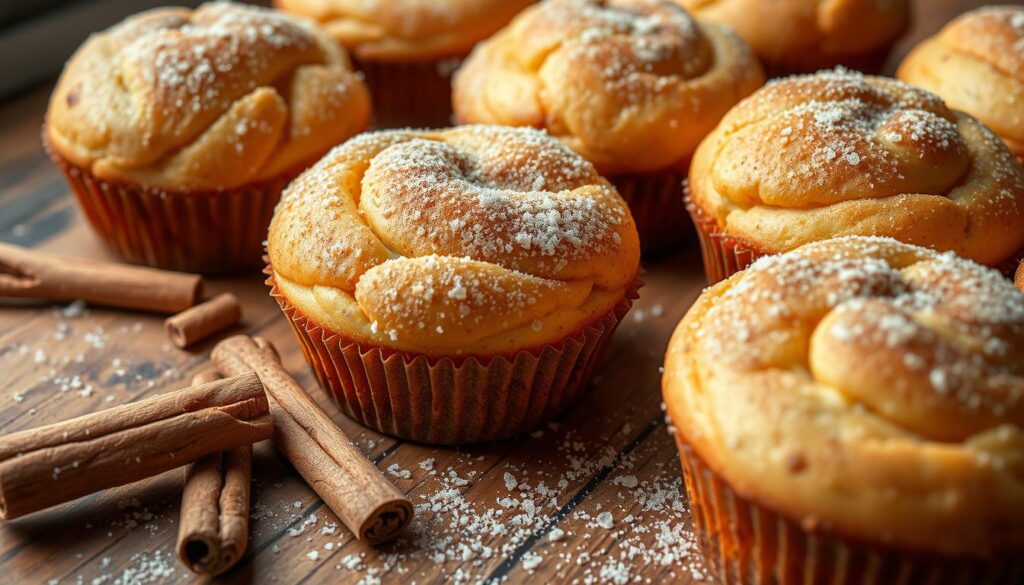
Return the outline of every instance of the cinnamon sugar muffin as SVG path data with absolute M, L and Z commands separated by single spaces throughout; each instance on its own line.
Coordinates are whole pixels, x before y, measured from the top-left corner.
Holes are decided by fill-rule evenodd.
M 272 222 L 269 235 L 269 280 L 319 380 L 348 415 L 379 431 L 423 442 L 451 444 L 483 441 L 519 434 L 557 415 L 580 393 L 618 323 L 636 296 L 639 248 L 635 227 L 625 203 L 593 167 L 555 139 L 535 130 L 491 126 L 467 126 L 439 131 L 394 131 L 360 135 L 340 146 L 288 186 Z
M 749 44 L 773 76 L 806 72 L 841 65 L 864 71 L 875 72 L 881 68 L 893 44 L 908 29 L 911 9 L 908 0 L 676 0 L 700 19 L 723 24 L 732 28 Z
M 360 70 L 364 72 L 373 97 L 377 127 L 437 127 L 450 125 L 451 103 L 450 77 L 459 60 L 467 55 L 476 43 L 490 36 L 534 0 L 275 0 L 275 6 L 283 10 L 315 19 L 352 53 Z
M 1024 245 L 1024 171 L 1001 141 L 976 119 L 948 108 L 938 96 L 894 80 L 839 70 L 773 81 L 734 108 L 699 147 L 690 170 L 689 208 L 697 226 L 709 280 L 716 282 L 745 267 L 758 256 L 788 251 L 806 243 L 843 235 L 878 235 L 957 254 L 990 266 L 1008 268 Z
M 723 26 L 698 23 L 670 0 L 551 0 L 525 10 L 509 26 L 478 46 L 459 70 L 453 84 L 455 115 L 459 123 L 486 123 L 543 128 L 576 150 L 614 183 L 631 208 L 646 252 L 673 247 L 689 230 L 680 190 L 690 159 L 699 142 L 734 104 L 761 85 L 765 77 L 747 46 Z
M 1024 160 L 1024 6 L 994 6 L 981 8 L 964 14 L 947 25 L 940 33 L 916 46 L 899 66 L 898 78 L 934 92 L 943 98 L 949 106 L 975 116 L 996 133 L 1019 159 Z
M 252 269 L 261 266 L 261 243 L 281 189 L 295 175 L 337 143 L 365 128 L 369 118 L 369 101 L 365 87 L 352 72 L 343 49 L 311 23 L 266 10 L 227 3 L 209 3 L 197 9 L 165 8 L 146 11 L 90 38 L 68 62 L 51 97 L 43 137 L 49 151 L 66 176 L 92 226 L 107 244 L 128 261 L 181 270 L 215 273 Z
M 1024 328 L 1024 295 L 999 273 L 955 256 L 880 238 L 850 237 L 811 244 L 782 255 L 767 258 L 703 292 L 676 329 L 666 353 L 663 392 L 680 451 L 693 520 L 706 558 L 725 584 L 853 583 L 952 584 L 1014 584 L 1024 577 Z

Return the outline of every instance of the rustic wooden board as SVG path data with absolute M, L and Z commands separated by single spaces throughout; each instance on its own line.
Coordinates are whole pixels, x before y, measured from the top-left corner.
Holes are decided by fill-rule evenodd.
M 418 513 L 407 539 L 375 550 L 356 541 L 268 443 L 256 445 L 254 468 L 254 507 L 250 550 L 241 565 L 220 579 L 227 582 L 309 583 L 332 582 L 456 582 L 545 580 L 578 583 L 713 582 L 693 547 L 675 449 L 660 410 L 659 371 L 663 350 L 674 326 L 704 285 L 698 253 L 692 248 L 676 257 L 648 263 L 641 298 L 620 328 L 588 396 L 553 425 L 518 440 L 461 449 L 444 449 L 414 444 L 379 435 L 344 417 L 316 384 L 287 325 L 259 276 L 208 281 L 208 292 L 235 291 L 244 305 L 244 322 L 236 331 L 267 336 L 279 347 L 286 366 L 375 464 L 412 497 Z M 193 374 L 206 367 L 210 342 L 184 352 L 169 345 L 159 317 L 90 307 L 7 301 L 0 303 L 0 432 L 5 433 L 53 422 L 184 386 Z M 178 470 L 136 484 L 98 494 L 0 526 L 0 583 L 180 583 L 194 580 L 173 556 L 182 473 Z M 63 181 L 42 152 L 37 136 L 50 89 L 47 85 L 0 105 L 0 240 L 81 257 L 109 257 L 85 225 Z M 898 53 L 960 11 L 982 4 L 978 1 L 918 0 L 918 22 Z

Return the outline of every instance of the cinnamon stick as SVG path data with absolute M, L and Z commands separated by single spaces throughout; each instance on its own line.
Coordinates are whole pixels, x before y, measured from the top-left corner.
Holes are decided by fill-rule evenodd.
M 251 483 L 252 445 L 245 445 L 228 451 L 203 457 L 187 467 L 182 498 L 177 552 L 180 559 L 192 572 L 212 576 L 219 575 L 236 564 L 247 547 Z M 196 375 L 192 381 L 193 385 L 219 379 L 220 375 L 213 369 Z
M 173 343 L 179 348 L 183 348 L 208 337 L 237 323 L 241 318 L 241 308 L 237 297 L 230 293 L 223 293 L 211 299 L 166 319 L 165 328 Z
M 0 438 L 0 518 L 11 519 L 104 489 L 119 486 L 170 470 L 209 454 L 230 449 L 271 437 L 272 428 L 268 402 L 259 378 L 250 372 L 243 375 L 192 387 L 42 427 L 14 433 Z
M 1024 260 L 1022 260 L 1016 272 L 1015 277 L 1015 284 L 1020 291 L 1024 291 Z
M 56 256 L 7 244 L 0 244 L 0 296 L 42 298 L 61 300 L 82 299 L 90 303 L 108 306 L 173 314 L 195 305 L 201 294 L 201 276 L 81 258 L 69 258 Z
M 211 359 L 222 374 L 233 375 L 255 370 L 266 385 L 274 426 L 274 443 L 325 503 L 359 539 L 375 544 L 394 539 L 412 519 L 413 509 L 410 501 L 353 445 L 349 439 L 287 372 L 275 357 L 276 353 L 268 341 L 263 349 L 247 336 L 235 336 L 220 342 L 212 351 Z

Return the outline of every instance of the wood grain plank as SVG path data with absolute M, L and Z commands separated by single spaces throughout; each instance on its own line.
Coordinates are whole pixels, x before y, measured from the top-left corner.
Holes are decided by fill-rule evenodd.
M 503 581 L 608 582 L 624 575 L 646 582 L 701 583 L 703 569 L 691 550 L 675 450 L 663 423 L 658 390 L 662 352 L 672 328 L 702 287 L 698 257 L 693 251 L 649 265 L 642 298 L 617 335 L 587 397 L 542 433 L 496 444 L 445 450 L 384 437 L 344 417 L 315 381 L 273 299 L 269 298 L 261 276 L 210 280 L 209 294 L 230 290 L 240 297 L 245 315 L 239 331 L 266 336 L 277 344 L 287 368 L 360 448 L 414 500 L 421 510 L 408 537 L 378 550 L 355 541 L 268 442 L 255 449 L 251 547 L 242 564 L 219 580 L 226 582 L 306 583 L 365 582 Z M 158 316 L 90 308 L 87 315 L 64 317 L 57 306 L 0 302 L 0 369 L 7 384 L 0 396 L 0 433 L 36 426 L 183 386 L 205 363 L 212 341 L 185 352 L 168 345 Z M 0 582 L 142 582 L 187 583 L 195 579 L 173 559 L 181 476 L 178 470 L 128 486 L 101 493 L 0 526 Z M 112 258 L 86 226 L 63 182 L 39 145 L 40 125 L 50 88 L 44 86 L 0 105 L 0 239 L 79 257 Z M 890 70 L 913 41 L 933 32 L 953 14 L 985 3 L 979 0 L 917 0 L 918 22 L 889 63 Z M 605 529 L 602 511 L 611 514 L 611 527 Z

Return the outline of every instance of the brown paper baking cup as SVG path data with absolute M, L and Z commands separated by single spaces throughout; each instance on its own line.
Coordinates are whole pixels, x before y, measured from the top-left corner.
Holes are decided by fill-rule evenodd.
M 615 175 L 608 177 L 628 205 L 637 227 L 643 254 L 648 256 L 666 253 L 678 249 L 692 239 L 693 227 L 683 200 L 683 184 L 686 179 L 686 173 L 681 171 L 653 174 L 635 174 Z
M 680 455 L 693 524 L 706 561 L 713 569 L 723 585 L 810 585 L 814 584 L 901 585 L 1010 585 L 1024 582 L 1024 558 L 1004 558 L 987 560 L 916 553 L 896 550 L 820 532 L 808 532 L 799 524 L 736 494 L 720 475 L 715 473 L 677 433 L 676 440 Z
M 326 329 L 301 313 L 277 288 L 271 267 L 267 266 L 268 285 L 295 332 L 306 359 L 322 387 L 329 392 L 346 415 L 379 432 L 423 443 L 450 445 L 485 442 L 523 434 L 556 417 L 583 393 L 594 368 L 599 362 L 619 322 L 637 297 L 638 281 L 612 311 L 556 344 L 499 356 L 430 357 L 354 341 Z
M 746 268 L 759 258 L 770 254 L 743 240 L 731 236 L 721 231 L 716 220 L 704 213 L 700 206 L 695 203 L 689 195 L 688 188 L 683 188 L 686 192 L 685 199 L 686 208 L 692 219 L 700 243 L 705 271 L 709 284 L 714 284 Z
M 296 173 L 262 183 L 220 192 L 181 193 L 152 190 L 138 185 L 104 180 L 96 177 L 87 169 L 74 165 L 47 147 L 52 159 L 63 172 L 92 228 L 110 249 L 127 261 L 171 270 L 209 274 L 225 274 L 259 270 L 262 265 L 263 241 L 281 191 Z
M 743 270 L 759 258 L 772 254 L 742 239 L 731 236 L 723 232 L 714 218 L 705 213 L 701 207 L 693 201 L 687 186 L 684 186 L 686 208 L 692 219 L 701 247 L 705 271 L 709 284 L 714 284 L 729 277 L 738 272 Z M 1022 260 L 1024 262 L 1024 248 L 1003 262 L 992 267 L 1011 278 Z
M 363 73 L 371 94 L 373 105 L 374 127 L 379 129 L 413 127 L 446 127 L 451 125 L 451 76 L 460 61 L 456 56 L 442 59 L 413 63 L 366 61 L 357 60 L 357 65 Z

